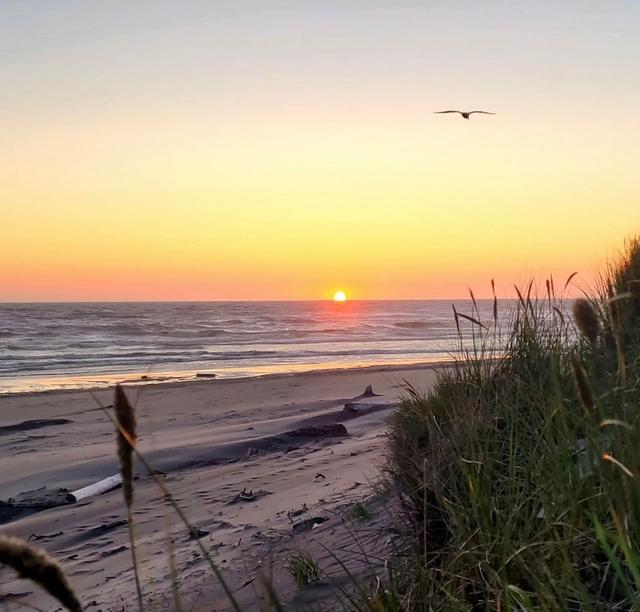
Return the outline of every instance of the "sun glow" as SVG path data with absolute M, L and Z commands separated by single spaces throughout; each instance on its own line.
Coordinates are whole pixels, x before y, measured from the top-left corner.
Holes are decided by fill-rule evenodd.
M 345 292 L 341 291 L 337 291 L 333 296 L 333 301 L 338 302 L 345 302 L 347 299 Z
M 527 3 L 521 11 L 504 2 L 478 3 L 371 2 L 333 3 L 263 1 L 259 13 L 232 2 L 200 3 L 178 13 L 170 2 L 134 3 L 130 12 L 114 13 L 106 2 L 60 3 L 60 10 L 25 13 L 24 3 L 0 3 L 0 51 L 11 48 L 0 68 L 3 106 L 0 115 L 0 167 L 3 256 L 0 268 L 0 301 L 158 301 L 319 300 L 346 305 L 333 297 L 341 284 L 352 307 L 368 299 L 468 298 L 467 285 L 477 297 L 492 298 L 491 277 L 499 294 L 513 297 L 512 284 L 525 285 L 531 277 L 564 279 L 577 270 L 583 287 L 591 285 L 600 262 L 628 235 L 639 231 L 637 161 L 640 121 L 628 121 L 640 92 L 635 59 L 640 53 L 640 37 L 632 36 L 640 4 L 618 2 L 616 11 L 606 11 L 604 3 L 556 3 L 560 9 L 549 11 L 550 2 Z M 470 121 L 430 113 L 452 107 L 452 83 L 456 83 L 456 102 L 498 112 L 495 117 L 473 115 Z M 441 49 L 457 45 L 444 74 Z M 86 82 L 86 69 L 98 66 L 100 83 Z M 530 96 L 542 85 L 556 96 Z M 590 6 L 578 12 L 571 4 Z

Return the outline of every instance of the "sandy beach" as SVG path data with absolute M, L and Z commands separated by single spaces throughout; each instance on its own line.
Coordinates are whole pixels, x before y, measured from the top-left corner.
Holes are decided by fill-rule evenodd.
M 270 376 L 233 380 L 213 380 L 126 388 L 136 405 L 140 449 L 158 472 L 201 536 L 244 609 L 258 609 L 261 590 L 257 574 L 269 574 L 282 598 L 305 610 L 304 593 L 296 595 L 295 585 L 284 567 L 287 554 L 298 547 L 310 551 L 325 573 L 339 572 L 339 563 L 327 549 L 348 564 L 362 556 L 352 537 L 354 528 L 367 542 L 367 552 L 384 549 L 384 528 L 390 517 L 372 493 L 384 461 L 385 423 L 406 382 L 425 392 L 435 378 L 434 366 L 409 366 Z M 0 501 L 40 488 L 75 490 L 118 472 L 113 427 L 95 401 L 111 405 L 113 390 L 99 390 L 94 397 L 86 391 L 37 393 L 0 397 Z M 87 609 L 126 610 L 135 606 L 135 593 L 122 494 L 118 489 L 72 504 L 40 510 L 6 508 L 0 532 L 30 539 L 59 559 Z M 158 487 L 138 465 L 135 489 L 135 525 L 145 601 L 151 611 L 173 608 L 167 550 L 170 534 L 183 606 L 193 610 L 225 609 L 227 604 L 220 587 L 182 524 L 160 501 Z M 45 609 L 57 609 L 52 599 L 2 569 L 2 592 Z M 371 517 L 354 527 L 346 512 L 354 503 L 362 500 L 371 507 Z M 360 398 L 368 384 L 379 396 Z M 356 410 L 345 409 L 345 404 L 356 401 Z M 322 582 L 315 589 L 330 588 Z

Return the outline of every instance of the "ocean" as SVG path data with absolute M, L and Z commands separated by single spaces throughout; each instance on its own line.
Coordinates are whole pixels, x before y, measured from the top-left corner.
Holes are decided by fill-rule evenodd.
M 406 301 L 286 302 L 51 303 L 0 304 L 0 393 L 100 387 L 119 382 L 144 382 L 149 384 L 172 380 L 186 380 L 212 375 L 223 378 L 365 366 L 428 363 L 451 359 L 457 345 L 452 303 L 459 312 L 471 314 L 473 305 L 469 300 Z M 491 319 L 492 300 L 479 300 L 481 319 Z M 463 326 L 468 342 L 471 328 Z

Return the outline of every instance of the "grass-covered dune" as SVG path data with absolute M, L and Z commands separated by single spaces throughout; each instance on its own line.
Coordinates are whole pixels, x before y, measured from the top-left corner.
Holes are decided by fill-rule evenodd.
M 497 329 L 499 304 L 496 300 L 493 321 L 479 321 L 479 313 L 455 314 L 460 324 L 473 326 L 476 346 L 445 372 L 428 397 L 412 393 L 393 417 L 390 442 L 391 469 L 401 490 L 411 534 L 386 601 L 376 601 L 380 609 L 427 610 L 640 610 L 640 267 L 640 242 L 634 239 L 616 262 L 610 265 L 591 294 L 568 305 L 550 279 L 543 294 L 533 297 L 531 289 L 519 292 L 519 302 L 507 330 Z

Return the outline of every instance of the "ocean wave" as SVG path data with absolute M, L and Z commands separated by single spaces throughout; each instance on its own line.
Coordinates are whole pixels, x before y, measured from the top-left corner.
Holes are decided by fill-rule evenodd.
M 250 372 L 254 367 L 267 366 L 273 370 L 283 366 L 338 362 L 416 359 L 446 350 L 456 333 L 450 305 L 442 302 L 370 302 L 354 303 L 352 308 L 336 309 L 322 302 L 237 303 L 206 303 L 70 304 L 0 305 L 0 378 L 24 375 L 83 374 L 144 371 L 153 368 L 187 371 L 199 368 L 240 368 Z M 480 304 L 482 318 L 490 317 L 492 304 L 488 303 L 484 313 Z
M 441 321 L 421 321 L 404 321 L 394 322 L 392 326 L 403 329 L 420 330 L 425 329 L 444 328 L 451 327 L 452 324 Z
M 136 365 L 179 364 L 199 362 L 197 363 L 243 360 L 279 356 L 288 357 L 296 354 L 287 355 L 278 351 L 268 350 L 247 350 L 243 351 L 231 351 L 215 353 L 204 351 L 180 352 L 171 353 L 163 352 L 133 352 L 126 354 L 103 354 L 81 355 L 75 354 L 43 358 L 31 358 L 27 357 L 14 359 L 9 362 L 4 358 L 0 358 L 0 375 L 14 373 L 40 371 L 47 372 L 69 368 L 79 371 L 100 367 L 120 367 Z

